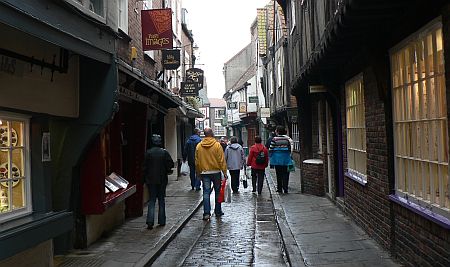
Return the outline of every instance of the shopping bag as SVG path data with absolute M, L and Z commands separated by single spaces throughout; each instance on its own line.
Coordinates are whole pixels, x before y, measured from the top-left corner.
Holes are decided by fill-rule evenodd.
M 231 203 L 231 187 L 229 183 L 228 182 L 225 186 L 225 189 L 224 202 L 229 203 Z
M 219 193 L 218 202 L 220 203 L 224 202 L 225 196 L 225 192 L 227 185 L 226 179 L 222 179 L 221 184 L 220 192 Z
M 187 162 L 183 162 L 181 165 L 180 171 L 181 175 L 188 175 L 190 174 L 190 170 L 189 166 Z
M 288 172 L 295 172 L 295 162 L 291 157 L 291 161 L 289 165 L 288 166 Z

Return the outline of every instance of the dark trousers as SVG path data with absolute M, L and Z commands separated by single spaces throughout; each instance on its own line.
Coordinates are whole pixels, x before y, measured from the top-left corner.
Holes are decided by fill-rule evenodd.
M 288 191 L 289 175 L 288 168 L 287 166 L 283 166 L 277 165 L 275 166 L 277 181 L 277 191 L 280 192 L 284 191 L 286 194 Z
M 146 221 L 147 225 L 152 226 L 153 226 L 154 222 L 155 208 L 156 199 L 158 199 L 158 206 L 159 204 L 158 213 L 158 224 L 163 225 L 165 225 L 166 221 L 165 207 L 165 203 L 166 185 L 162 185 L 148 184 L 147 185 L 149 191 L 149 195 L 148 210 Z
M 229 170 L 231 178 L 231 187 L 233 192 L 237 192 L 239 188 L 239 184 L 240 170 Z
M 259 195 L 260 194 L 262 193 L 262 189 L 263 187 L 265 170 L 263 169 L 253 169 L 252 167 L 251 171 L 252 183 L 252 191 L 256 193 L 256 189 Z
M 199 178 L 198 180 L 196 176 L 195 165 L 193 164 L 189 164 L 190 171 L 190 175 L 191 185 L 192 189 L 200 189 L 201 183 Z

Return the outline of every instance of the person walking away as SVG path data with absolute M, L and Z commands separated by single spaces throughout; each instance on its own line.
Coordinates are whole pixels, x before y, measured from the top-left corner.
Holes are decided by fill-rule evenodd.
M 162 140 L 160 135 L 156 135 L 154 134 L 151 139 L 153 147 L 146 151 L 144 166 L 144 181 L 147 186 L 149 193 L 148 211 L 146 221 L 147 229 L 152 229 L 154 224 L 155 206 L 156 200 L 157 198 L 159 206 L 158 213 L 158 224 L 163 227 L 166 223 L 165 204 L 166 189 L 168 182 L 168 174 L 172 172 L 172 168 L 174 167 L 174 163 L 168 151 L 162 148 Z
M 255 136 L 255 144 L 250 148 L 249 155 L 247 161 L 247 166 L 251 166 L 252 188 L 252 192 L 258 192 L 259 196 L 262 192 L 264 180 L 265 169 L 268 165 L 268 149 L 261 143 L 262 141 L 260 136 Z
M 288 169 L 288 165 L 290 165 L 292 161 L 291 158 L 291 153 L 293 146 L 293 142 L 291 138 L 286 135 L 286 131 L 285 127 L 280 125 L 276 129 L 276 135 L 272 139 L 269 151 L 270 165 L 275 167 L 276 174 L 277 180 L 277 192 L 281 192 L 288 193 L 289 174 Z
M 194 131 L 192 136 L 190 136 L 185 145 L 183 151 L 183 162 L 187 161 L 190 169 L 190 173 L 191 189 L 199 191 L 200 189 L 201 184 L 200 179 L 197 179 L 195 168 L 195 154 L 196 146 L 201 142 L 200 133 L 201 133 L 200 129 L 196 128 Z
M 234 193 L 238 193 L 239 188 L 239 184 L 240 170 L 244 167 L 245 161 L 245 154 L 242 146 L 238 142 L 237 137 L 231 137 L 230 142 L 232 143 L 225 149 L 225 158 L 227 165 L 228 170 L 229 170 L 231 178 L 231 188 Z
M 221 137 L 219 143 L 220 141 L 221 148 L 222 146 L 223 151 L 225 151 L 228 145 L 228 144 L 227 140 L 223 137 Z
M 218 202 L 219 195 L 221 184 L 221 179 L 223 174 L 223 179 L 227 179 L 227 169 L 223 150 L 219 142 L 214 138 L 214 134 L 211 128 L 208 127 L 204 129 L 205 138 L 196 146 L 195 159 L 196 171 L 203 183 L 203 205 L 204 207 L 203 220 L 209 220 L 211 215 L 210 212 L 211 211 L 210 196 L 212 190 L 211 185 L 212 183 L 215 193 L 215 205 L 214 212 L 216 216 L 220 216 L 224 215 L 221 208 L 221 203 Z
M 273 132 L 271 132 L 267 140 L 265 145 L 268 150 L 270 149 L 270 146 L 272 139 L 275 135 L 275 133 Z

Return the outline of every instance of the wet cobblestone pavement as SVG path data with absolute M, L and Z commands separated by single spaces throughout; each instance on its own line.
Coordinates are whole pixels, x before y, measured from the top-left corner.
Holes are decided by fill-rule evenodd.
M 273 211 L 273 205 L 266 185 L 261 196 L 251 193 L 251 186 L 244 190 L 241 185 L 240 192 L 232 195 L 232 203 L 222 203 L 222 209 L 225 214 L 221 217 L 212 216 L 210 221 L 202 221 L 203 206 L 200 208 L 179 234 L 169 245 L 152 266 L 280 266 L 286 266 L 282 250 L 281 240 L 277 228 Z

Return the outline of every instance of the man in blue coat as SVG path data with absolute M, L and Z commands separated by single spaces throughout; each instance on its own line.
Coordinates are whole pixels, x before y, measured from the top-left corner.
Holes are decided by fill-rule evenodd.
M 201 133 L 200 129 L 196 128 L 197 129 L 194 129 L 193 135 L 189 138 L 184 147 L 183 154 L 183 162 L 189 161 L 188 162 L 188 164 L 190 169 L 190 173 L 191 187 L 194 191 L 194 187 L 198 192 L 200 189 L 201 183 L 199 179 L 196 179 L 195 164 L 195 153 L 197 144 L 201 142 L 200 133 Z

